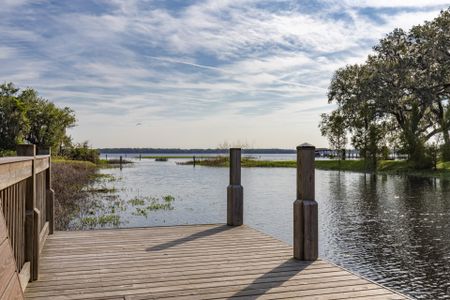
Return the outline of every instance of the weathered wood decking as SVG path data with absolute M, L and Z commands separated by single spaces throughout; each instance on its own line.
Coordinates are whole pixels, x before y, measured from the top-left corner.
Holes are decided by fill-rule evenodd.
M 48 238 L 41 255 L 39 280 L 30 283 L 26 289 L 26 298 L 33 299 L 155 299 L 165 298 L 188 299 L 220 299 L 227 298 L 250 299 L 285 299 L 289 298 L 314 299 L 406 299 L 401 296 L 322 260 L 310 263 L 293 260 L 291 247 L 267 235 L 245 226 L 233 227 L 222 225 L 198 225 L 131 229 L 86 231 L 70 232 L 57 232 Z

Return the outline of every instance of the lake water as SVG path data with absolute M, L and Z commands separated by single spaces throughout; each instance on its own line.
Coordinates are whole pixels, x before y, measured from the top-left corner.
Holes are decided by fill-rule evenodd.
M 367 175 L 359 173 L 316 170 L 316 199 L 319 205 L 320 256 L 377 282 L 418 299 L 450 299 L 450 182 L 445 180 L 391 175 Z M 116 181 L 105 181 L 102 185 L 116 188 L 115 196 L 102 197 L 103 207 L 121 219 L 116 225 L 123 227 L 218 223 L 226 223 L 226 188 L 229 180 L 227 168 L 214 168 L 175 164 L 184 159 L 171 159 L 166 162 L 156 162 L 151 159 L 144 159 L 122 168 L 103 169 L 99 172 L 115 176 Z M 242 184 L 244 188 L 244 224 L 291 244 L 292 240 L 292 206 L 295 199 L 295 168 L 242 168 Z M 295 159 L 294 155 L 272 155 L 272 159 Z M 166 202 L 161 198 L 168 195 L 173 196 L 175 200 Z

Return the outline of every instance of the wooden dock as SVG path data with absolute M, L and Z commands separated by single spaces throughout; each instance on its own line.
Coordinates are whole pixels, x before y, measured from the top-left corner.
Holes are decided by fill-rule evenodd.
M 227 225 L 204 225 L 60 232 L 54 232 L 54 192 L 51 185 L 51 160 L 50 151 L 38 156 L 34 145 L 19 145 L 17 153 L 23 157 L 0 158 L 0 300 L 40 299 L 118 299 L 124 300 L 145 299 L 316 299 L 407 299 L 406 297 L 362 278 L 328 262 L 318 259 L 318 204 L 315 200 L 314 183 L 314 146 L 303 144 L 297 148 L 297 198 L 293 204 L 293 247 L 269 236 L 243 225 L 243 188 L 241 184 L 241 149 L 230 148 L 230 184 L 227 189 Z
M 246 226 L 233 227 L 225 225 L 197 225 L 184 226 L 65 232 L 56 232 L 48 238 L 40 257 L 39 279 L 28 284 L 25 293 L 26 299 L 223 299 L 227 298 L 246 299 L 397 299 L 407 299 L 402 296 L 323 260 L 308 262 L 292 259 L 293 251 L 292 247 L 267 235 Z

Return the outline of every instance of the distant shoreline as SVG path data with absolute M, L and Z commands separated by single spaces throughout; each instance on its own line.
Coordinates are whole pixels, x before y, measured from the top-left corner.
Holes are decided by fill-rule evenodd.
M 191 149 L 169 148 L 98 148 L 97 150 L 102 154 L 223 154 L 228 153 L 228 149 Z M 262 148 L 258 149 L 242 149 L 243 154 L 295 154 L 297 150 L 292 149 L 266 148 Z

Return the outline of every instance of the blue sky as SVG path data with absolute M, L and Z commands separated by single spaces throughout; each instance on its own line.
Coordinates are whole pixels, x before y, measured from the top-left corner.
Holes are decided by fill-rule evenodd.
M 222 143 L 245 143 L 252 147 L 276 147 L 291 148 L 306 141 L 322 147 L 328 145 L 317 128 L 320 113 L 329 111 L 334 107 L 327 104 L 326 92 L 333 71 L 348 64 L 363 62 L 374 44 L 387 33 L 398 27 L 406 29 L 437 16 L 439 11 L 450 6 L 448 1 L 434 0 L 386 0 L 260 1 L 248 0 L 182 1 L 144 0 L 140 1 L 108 0 L 47 1 L 43 0 L 3 0 L 0 8 L 0 82 L 14 82 L 19 87 L 34 87 L 44 97 L 61 106 L 69 106 L 76 111 L 78 125 L 70 132 L 76 142 L 87 140 L 95 147 L 215 147 Z

